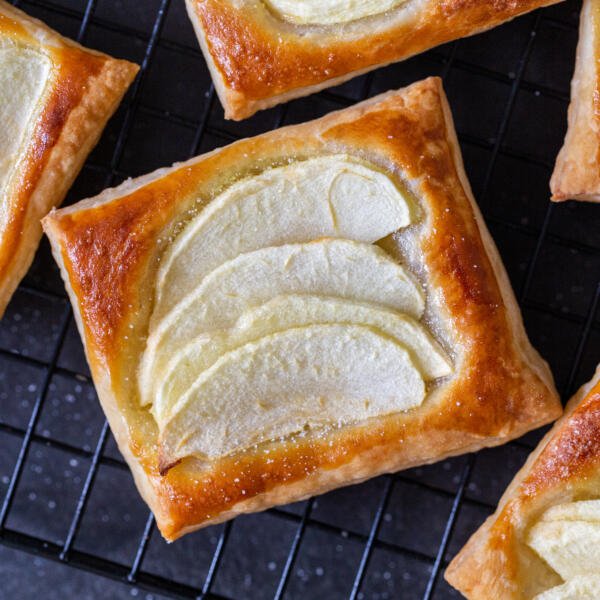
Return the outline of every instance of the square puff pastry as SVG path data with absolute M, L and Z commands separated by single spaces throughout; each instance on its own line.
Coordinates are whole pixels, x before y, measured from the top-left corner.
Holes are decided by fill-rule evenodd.
M 491 598 L 506 600 L 530 600 L 540 594 L 540 600 L 554 588 L 556 593 L 546 598 L 588 598 L 582 590 L 574 595 L 567 594 L 568 577 L 566 584 L 540 555 L 546 555 L 552 560 L 546 549 L 532 538 L 532 529 L 541 522 L 547 522 L 554 511 L 573 514 L 565 520 L 575 521 L 572 510 L 566 510 L 580 502 L 600 499 L 600 366 L 592 380 L 583 386 L 568 403 L 564 414 L 542 440 L 504 493 L 494 514 L 489 517 L 450 564 L 445 575 L 448 582 L 460 591 L 470 600 L 487 600 Z M 564 554 L 575 557 L 576 547 L 572 536 Z M 560 553 L 560 539 L 550 539 L 550 552 Z M 600 597 L 600 578 L 591 597 Z M 600 521 L 600 515 L 596 509 L 593 521 Z M 583 536 L 589 540 L 591 536 L 589 530 Z M 600 569 L 596 554 L 595 567 Z M 592 521 L 589 514 L 584 520 Z
M 571 85 L 571 102 L 568 112 L 568 128 L 563 147 L 558 155 L 550 185 L 553 201 L 560 201 L 571 199 L 600 202 L 600 0 L 584 0 L 581 14 L 579 39 L 574 76 Z
M 138 70 L 137 65 L 90 50 L 62 37 L 42 23 L 0 0 L 0 197 L 2 204 L 0 223 L 0 317 L 14 290 L 30 265 L 42 234 L 40 219 L 61 202 L 103 129 Z
M 246 513 L 293 501 L 375 476 L 504 442 L 558 417 L 561 409 L 549 369 L 529 343 L 505 270 L 472 196 L 463 166 L 450 112 L 439 78 L 431 78 L 308 123 L 284 128 L 254 138 L 242 140 L 189 161 L 125 183 L 76 205 L 52 212 L 42 221 L 69 292 L 100 399 L 120 448 L 132 470 L 140 492 L 153 511 L 162 534 L 169 540 L 201 527 Z M 279 437 L 206 462 L 190 456 L 176 464 L 160 464 L 157 424 L 151 412 L 141 403 L 136 375 L 147 341 L 159 265 L 187 220 L 212 209 L 211 199 L 247 177 L 267 172 L 270 167 L 340 154 L 371 163 L 414 199 L 418 221 L 379 242 L 392 264 L 406 263 L 425 290 L 426 307 L 424 320 L 452 359 L 452 373 L 428 385 L 425 402 L 414 408 L 301 435 Z M 247 416 L 242 410 L 230 422 L 231 430 Z M 169 286 L 165 293 L 178 296 L 179 286 Z M 376 292 L 388 285 L 382 280 L 371 286 Z M 209 440 L 220 438 L 217 430 L 208 432 Z M 285 202 L 289 195 L 281 194 L 277 200 Z
M 378 67 L 402 60 L 441 44 L 489 29 L 524 13 L 561 0 L 387 0 L 383 2 L 353 2 L 349 0 L 305 0 L 291 2 L 287 0 L 186 0 L 186 4 L 227 118 L 238 120 L 246 118 L 258 111 L 333 86 Z

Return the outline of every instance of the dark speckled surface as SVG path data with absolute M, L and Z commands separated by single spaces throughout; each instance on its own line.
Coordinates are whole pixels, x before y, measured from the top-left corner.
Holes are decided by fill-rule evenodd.
M 283 596 L 292 599 L 348 598 L 366 548 L 371 548 L 357 599 L 433 599 L 459 598 L 442 580 L 441 569 L 488 514 L 543 432 L 533 432 L 516 443 L 372 481 L 291 506 L 238 519 L 231 527 L 211 527 L 167 546 L 152 526 L 145 538 L 148 511 L 138 495 L 110 434 L 101 439 L 104 423 L 59 276 L 44 241 L 30 271 L 0 324 L 0 500 L 6 496 L 23 441 L 30 440 L 0 539 L 0 600 L 195 597 L 210 580 L 210 593 L 218 598 L 261 599 L 275 596 L 285 573 L 289 573 Z M 210 81 L 181 0 L 96 0 L 83 41 L 90 46 L 140 62 L 147 51 L 160 6 L 168 8 L 137 95 L 129 93 L 69 194 L 67 203 L 98 193 L 105 185 L 186 158 L 192 151 L 203 113 L 209 117 L 198 147 L 203 152 L 278 125 L 311 119 L 375 93 L 402 86 L 427 75 L 442 74 L 453 109 L 469 176 L 491 231 L 509 271 L 532 341 L 550 363 L 564 398 L 591 375 L 600 355 L 600 317 L 593 308 L 600 272 L 600 208 L 572 203 L 549 207 L 547 181 L 565 130 L 579 2 L 572 0 L 522 18 L 479 36 L 452 44 L 357 79 L 338 88 L 257 115 L 241 123 L 225 122 L 221 108 L 210 94 Z M 68 36 L 77 37 L 87 0 L 26 0 L 20 6 Z M 379 524 L 371 546 L 368 542 L 374 523 Z M 88 482 L 82 513 L 76 511 Z M 126 577 L 135 562 L 135 584 Z M 216 551 L 220 553 L 216 570 L 210 570 Z M 143 540 L 145 553 L 134 562 Z M 132 105 L 130 128 L 125 116 Z M 290 548 L 298 549 L 288 564 Z

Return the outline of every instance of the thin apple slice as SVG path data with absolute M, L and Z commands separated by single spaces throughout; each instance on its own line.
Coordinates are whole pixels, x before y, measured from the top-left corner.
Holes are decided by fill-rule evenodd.
M 408 1 L 406 0 L 303 0 L 264 0 L 267 6 L 279 17 L 297 24 L 310 25 L 329 25 L 349 22 L 380 14 L 393 9 Z
M 556 506 L 547 511 L 542 517 L 532 528 L 529 535 L 528 543 L 565 581 L 580 575 L 599 573 L 600 567 L 600 500 L 576 502 Z
M 29 129 L 34 125 L 43 106 L 40 102 L 52 69 L 52 64 L 49 58 L 42 53 L 25 47 L 16 46 L 9 36 L 0 40 L 0 121 L 2 129 L 0 136 L 0 198 L 2 198 L 2 210 L 0 210 L 0 231 L 3 231 L 11 212 L 7 207 L 11 197 L 6 197 L 6 187 L 14 173 L 15 162 L 18 158 Z
M 340 323 L 371 326 L 392 337 L 407 349 L 414 363 L 426 381 L 448 375 L 453 370 L 450 361 L 439 345 L 429 334 L 423 326 L 411 317 L 380 306 L 343 299 L 308 295 L 287 295 L 278 297 L 262 305 L 245 312 L 231 329 L 201 335 L 179 351 L 169 361 L 164 376 L 153 381 L 154 385 L 144 403 L 152 403 L 152 412 L 159 426 L 169 418 L 170 410 L 187 391 L 200 374 L 214 363 L 221 355 L 247 343 L 283 330 L 310 325 Z
M 153 389 L 153 379 L 162 377 L 169 360 L 179 350 L 202 333 L 232 326 L 243 312 L 281 295 L 301 293 L 338 297 L 379 304 L 405 313 L 418 319 L 423 314 L 425 301 L 423 292 L 416 280 L 399 264 L 376 246 L 347 240 L 326 239 L 304 244 L 295 244 L 265 248 L 238 256 L 212 271 L 192 293 L 179 302 L 150 332 L 140 366 L 139 380 L 141 399 L 148 395 L 144 391 Z
M 600 596 L 600 575 L 589 575 L 585 576 L 578 576 L 564 584 L 555 587 L 547 591 L 535 596 L 534 600 L 597 600 Z
M 266 247 L 284 244 L 307 242 L 324 237 L 346 238 L 367 243 L 372 243 L 411 223 L 411 207 L 407 197 L 388 176 L 374 166 L 346 155 L 334 155 L 314 158 L 267 170 L 255 176 L 246 178 L 234 184 L 216 198 L 191 221 L 176 238 L 162 258 L 157 280 L 157 296 L 153 319 L 158 320 L 173 307 L 177 300 L 191 292 L 208 273 L 240 254 Z
M 227 353 L 201 374 L 185 396 L 174 407 L 172 417 L 160 433 L 161 466 L 169 466 L 185 456 L 193 455 L 209 460 L 225 456 L 272 439 L 286 437 L 310 429 L 339 426 L 413 408 L 422 404 L 425 394 L 424 381 L 405 348 L 393 339 L 368 326 L 336 325 L 311 326 L 291 329 L 264 337 Z

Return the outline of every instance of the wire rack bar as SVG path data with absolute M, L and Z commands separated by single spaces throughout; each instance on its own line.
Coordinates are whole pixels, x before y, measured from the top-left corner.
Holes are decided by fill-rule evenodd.
M 369 536 L 365 545 L 355 577 L 350 595 L 348 600 L 356 600 L 361 588 L 363 581 L 381 524 L 383 517 L 392 493 L 394 480 L 392 476 L 387 476 L 386 481 L 381 498 L 370 529 Z
M 509 124 L 517 97 L 533 46 L 536 35 L 540 24 L 541 18 L 539 12 L 536 16 L 534 24 L 518 64 L 516 75 L 511 87 L 509 98 L 506 104 L 503 116 L 493 147 L 492 154 L 487 166 L 483 187 L 479 199 L 480 205 L 485 205 L 490 184 L 496 164 L 497 158 Z
M 35 429 L 53 372 L 53 368 L 56 364 L 61 347 L 69 324 L 70 316 L 69 312 L 65 311 L 59 333 L 59 341 L 54 349 L 48 369 L 46 371 L 42 385 L 31 414 L 23 439 L 9 484 L 7 491 L 0 509 L 0 536 L 3 532 L 6 521 L 13 502 L 16 489 L 22 475 L 24 463 L 27 457 Z
M 550 203 L 546 211 L 542 227 L 539 234 L 533 254 L 529 262 L 525 277 L 519 296 L 519 302 L 523 303 L 529 292 L 534 273 L 540 253 L 544 243 L 555 206 L 556 205 Z
M 230 521 L 224 524 L 223 529 L 221 533 L 210 564 L 200 595 L 197 596 L 199 600 L 205 600 L 209 594 L 224 553 L 225 546 L 230 535 L 232 526 L 232 522 Z
M 86 33 L 88 29 L 91 19 L 97 4 L 97 0 L 89 0 L 86 5 L 86 8 L 82 19 L 77 37 L 77 42 L 82 43 L 84 41 Z
M 80 496 L 79 496 L 75 511 L 59 558 L 64 561 L 68 560 L 70 550 L 80 525 L 82 516 L 88 501 L 90 491 L 92 487 L 98 468 L 101 455 L 104 449 L 108 434 L 108 422 L 105 420 L 93 454 L 91 462 Z
M 461 481 L 455 497 L 439 548 L 425 592 L 423 600 L 430 600 L 434 592 L 437 581 L 439 577 L 441 568 L 444 563 L 444 558 L 456 521 L 465 493 L 466 487 L 472 471 L 475 460 L 474 455 L 470 455 L 461 477 Z
M 72 567 L 98 575 L 123 583 L 128 583 L 128 577 L 130 569 L 119 563 L 105 559 L 89 553 L 78 551 L 72 551 L 67 564 Z M 59 557 L 62 550 L 61 546 L 26 534 L 8 529 L 3 529 L 1 540 L 4 545 L 52 560 L 62 562 Z M 135 582 L 135 586 L 146 591 L 157 593 L 175 598 L 196 598 L 197 590 L 190 586 L 159 576 L 143 573 L 138 576 Z M 225 596 L 213 593 L 207 596 L 207 600 L 232 600 Z
M 133 124 L 133 119 L 140 100 L 140 93 L 144 82 L 162 30 L 167 10 L 170 4 L 170 0 L 161 0 L 150 36 L 140 68 L 138 75 L 133 83 L 131 87 L 131 100 L 127 109 L 118 137 L 112 157 L 110 167 L 111 172 L 107 178 L 106 187 L 113 185 L 115 178 L 114 174 L 120 163 L 125 145 Z
M 304 535 L 311 511 L 315 502 L 312 498 L 308 500 L 300 522 L 297 529 L 285 562 L 277 588 L 274 595 L 274 600 L 281 600 L 287 587 L 292 569 L 300 548 L 301 541 Z
M 141 565 L 145 556 L 152 533 L 154 525 L 154 518 L 152 513 L 150 512 L 147 518 L 143 533 L 130 571 L 127 576 L 128 581 L 134 583 L 137 579 Z
M 596 290 L 589 308 L 579 343 L 572 364 L 569 377 L 565 387 L 563 396 L 566 397 L 570 396 L 575 390 L 575 380 L 578 368 L 581 362 L 584 350 L 588 342 L 590 334 L 592 330 L 592 324 L 596 314 L 600 298 L 600 282 L 596 285 Z

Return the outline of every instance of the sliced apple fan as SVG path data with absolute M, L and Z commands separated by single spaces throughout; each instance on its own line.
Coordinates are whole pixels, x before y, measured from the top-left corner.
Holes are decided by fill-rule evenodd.
M 139 373 L 141 403 L 149 405 L 160 429 L 160 464 L 165 468 L 189 455 L 212 460 L 272 439 L 326 426 L 341 425 L 414 408 L 425 400 L 425 382 L 450 374 L 452 367 L 444 352 L 421 322 L 425 307 L 425 294 L 413 274 L 373 243 L 414 222 L 416 210 L 408 196 L 379 168 L 343 154 L 294 162 L 239 181 L 218 196 L 185 227 L 162 258 L 157 277 L 155 306 Z
M 528 543 L 538 554 L 566 583 L 536 596 L 535 600 L 584 600 L 588 598 L 596 600 L 600 589 L 600 514 L 600 500 L 590 500 L 568 503 L 555 506 L 548 510 L 532 528 L 529 535 Z

